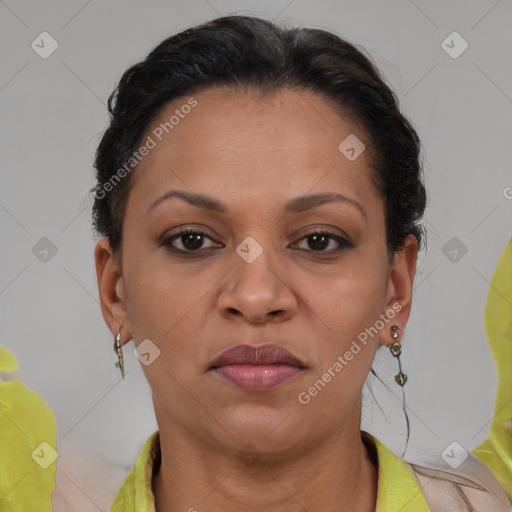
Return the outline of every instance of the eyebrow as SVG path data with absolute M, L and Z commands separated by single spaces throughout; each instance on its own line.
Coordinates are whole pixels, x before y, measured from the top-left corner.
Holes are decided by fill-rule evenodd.
M 300 196 L 289 201 L 284 205 L 283 210 L 284 215 L 288 215 L 300 213 L 307 211 L 326 203 L 333 202 L 343 202 L 353 205 L 367 220 L 367 215 L 361 204 L 355 200 L 338 193 L 323 193 L 321 194 L 316 194 Z M 159 204 L 164 201 L 173 198 L 178 198 L 183 200 L 194 206 L 210 211 L 222 214 L 228 213 L 228 209 L 223 203 L 212 197 L 202 194 L 179 190 L 170 190 L 155 201 L 148 209 L 148 213 Z

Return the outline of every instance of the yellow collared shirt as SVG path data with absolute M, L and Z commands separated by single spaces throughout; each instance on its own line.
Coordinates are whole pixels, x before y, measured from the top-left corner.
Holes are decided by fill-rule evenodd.
M 431 512 L 426 501 L 419 483 L 409 465 L 395 455 L 379 441 L 368 433 L 362 430 L 362 434 L 376 447 L 379 469 L 377 504 L 376 512 Z M 154 499 L 151 484 L 154 464 L 160 457 L 159 431 L 155 431 L 146 441 L 134 466 L 126 478 L 108 512 L 155 512 Z

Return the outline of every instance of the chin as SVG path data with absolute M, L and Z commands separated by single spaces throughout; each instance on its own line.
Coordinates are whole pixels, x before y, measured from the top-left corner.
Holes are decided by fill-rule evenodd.
M 301 427 L 302 422 L 297 414 L 287 409 L 269 405 L 252 403 L 241 405 L 230 409 L 224 408 L 222 415 L 216 414 L 215 416 L 221 426 L 223 442 L 229 444 L 230 448 L 248 455 L 266 454 L 270 455 L 286 452 L 305 441 L 304 437 L 306 434 Z

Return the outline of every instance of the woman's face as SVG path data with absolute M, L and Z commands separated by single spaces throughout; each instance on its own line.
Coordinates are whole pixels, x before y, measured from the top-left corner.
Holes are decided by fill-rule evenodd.
M 122 322 L 123 341 L 133 338 L 144 354 L 142 367 L 150 385 L 160 430 L 179 431 L 214 446 L 236 451 L 248 446 L 258 452 L 298 452 L 356 422 L 359 427 L 361 390 L 375 354 L 379 337 L 391 343 L 390 327 L 394 322 L 404 327 L 408 315 L 415 254 L 408 259 L 397 256 L 395 271 L 388 264 L 383 200 L 370 180 L 368 154 L 353 142 L 368 144 L 367 135 L 347 118 L 341 118 L 331 103 L 312 92 L 287 90 L 268 97 L 216 88 L 174 100 L 162 110 L 142 141 L 152 147 L 136 169 L 127 203 L 123 227 L 122 269 L 116 268 L 104 238 L 98 244 L 96 255 L 100 285 L 107 307 L 103 312 L 114 333 Z M 274 344 L 285 349 L 302 362 L 303 369 L 282 366 L 277 378 L 290 377 L 264 389 L 242 387 L 210 367 L 223 351 L 238 344 Z M 163 196 L 171 191 L 208 197 L 208 201 Z M 198 233 L 195 237 L 178 232 L 184 227 Z M 306 198 L 319 195 L 330 195 L 322 201 Z M 252 374 L 242 371 L 234 374 L 250 379 Z

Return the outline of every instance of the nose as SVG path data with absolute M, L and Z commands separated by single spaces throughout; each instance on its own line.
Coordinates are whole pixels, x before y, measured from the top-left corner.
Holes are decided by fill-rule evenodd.
M 237 318 L 253 324 L 263 323 L 271 321 L 278 322 L 288 319 L 297 312 L 297 299 L 287 283 L 284 274 L 278 270 L 278 266 L 271 262 L 270 250 L 264 250 L 255 260 L 249 263 L 237 255 L 238 260 L 232 270 L 227 275 L 218 299 L 218 307 L 221 314 L 224 318 L 231 319 Z

